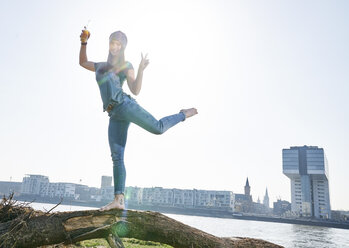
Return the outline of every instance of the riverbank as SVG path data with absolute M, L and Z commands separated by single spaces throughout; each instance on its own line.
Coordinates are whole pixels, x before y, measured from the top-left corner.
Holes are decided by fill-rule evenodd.
M 323 221 L 314 219 L 293 219 L 289 218 L 273 217 L 262 216 L 248 215 L 234 215 L 231 217 L 235 219 L 246 220 L 260 221 L 267 222 L 275 222 L 280 223 L 295 224 L 313 226 L 318 226 L 336 228 L 345 229 L 349 229 L 349 224 L 339 223 L 340 222 L 335 222 L 324 220 Z

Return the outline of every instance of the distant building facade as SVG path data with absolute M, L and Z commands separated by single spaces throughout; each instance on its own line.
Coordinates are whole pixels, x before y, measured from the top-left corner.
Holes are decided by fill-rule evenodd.
M 20 195 L 22 186 L 22 183 L 20 182 L 4 181 L 0 181 L 0 195 L 3 196 L 7 197 L 12 193 L 16 196 Z
M 27 194 L 38 195 L 43 196 L 48 194 L 49 188 L 49 179 L 47 176 L 39 175 L 27 175 L 23 178 L 21 190 L 21 194 Z
M 329 189 L 329 184 L 328 182 L 329 178 L 328 163 L 323 149 L 316 146 L 295 146 L 288 149 L 282 149 L 283 167 L 283 173 L 290 178 L 291 184 L 291 210 L 299 214 L 304 217 L 313 217 L 326 219 L 331 218 L 331 213 Z
M 234 196 L 233 192 L 229 191 L 198 190 L 194 189 L 193 190 L 183 189 L 168 189 L 160 187 L 146 188 L 126 187 L 126 200 L 131 204 L 147 205 L 168 206 L 190 208 L 201 208 L 222 209 L 230 211 L 234 208 Z
M 194 204 L 193 206 L 199 207 L 203 207 L 207 208 L 207 207 L 224 209 L 228 210 L 232 210 L 234 209 L 235 199 L 233 192 L 229 191 L 224 191 L 202 190 L 193 190 L 194 194 L 193 196 Z
M 23 179 L 21 187 L 21 194 L 26 195 L 38 195 L 42 197 L 48 197 L 55 198 L 53 197 L 75 198 L 75 194 L 76 184 L 70 183 L 50 183 L 48 176 L 39 175 L 35 175 L 29 174 L 31 175 L 26 175 Z
M 339 221 L 349 224 L 349 211 L 333 210 L 332 209 L 331 219 L 337 221 Z
M 57 197 L 71 198 L 75 198 L 75 193 L 76 185 L 72 183 L 49 183 L 48 189 L 48 193 L 41 196 Z
M 112 185 L 112 177 L 110 176 L 102 176 L 101 179 L 101 187 L 100 191 L 101 197 L 100 195 L 100 200 L 109 201 L 113 200 L 114 198 L 114 188 Z
M 143 192 L 143 188 L 137 187 L 126 187 L 125 192 L 125 196 L 126 202 L 130 202 L 134 204 L 139 205 L 142 203 Z
M 279 199 L 275 202 L 273 204 L 273 214 L 277 215 L 282 216 L 286 213 L 290 211 L 291 211 L 291 203 L 287 201 Z
M 101 181 L 101 188 L 110 187 L 112 186 L 112 177 L 110 176 L 102 176 Z

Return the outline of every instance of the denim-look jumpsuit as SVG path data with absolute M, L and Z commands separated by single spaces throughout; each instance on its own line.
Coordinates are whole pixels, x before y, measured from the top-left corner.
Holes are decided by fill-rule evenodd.
M 124 153 L 127 137 L 127 133 L 130 122 L 134 123 L 148 131 L 155 134 L 161 134 L 178 123 L 185 120 L 185 116 L 183 112 L 162 118 L 158 121 L 149 113 L 144 109 L 130 96 L 123 92 L 122 86 L 126 78 L 127 69 L 133 69 L 132 63 L 126 62 L 126 68 L 117 74 L 114 72 L 106 70 L 107 66 L 106 62 L 95 63 L 96 79 L 98 83 L 103 104 L 104 111 L 106 111 L 109 105 L 113 105 L 112 109 L 109 113 L 110 121 L 109 119 L 108 136 L 113 164 L 114 188 L 114 194 L 123 194 L 125 190 L 126 171 L 124 164 Z

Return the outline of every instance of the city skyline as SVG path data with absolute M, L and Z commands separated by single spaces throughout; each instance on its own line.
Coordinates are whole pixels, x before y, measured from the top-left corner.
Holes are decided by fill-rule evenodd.
M 49 176 L 45 175 L 33 174 L 25 174 L 25 175 L 22 180 L 23 181 L 15 181 L 21 183 L 23 183 L 28 177 L 33 176 L 43 178 L 47 183 L 60 184 L 73 184 L 87 186 L 93 188 L 98 188 L 109 187 L 113 185 L 112 182 L 112 176 L 104 175 L 101 176 L 101 182 L 100 187 L 93 187 L 88 185 L 82 184 L 82 182 L 77 183 L 71 182 L 61 181 L 57 181 L 53 182 L 49 181 Z M 195 189 L 197 188 L 188 189 L 190 188 L 177 188 L 177 187 L 173 189 L 190 190 Z M 154 186 L 151 188 L 163 188 L 165 187 L 159 186 Z M 241 186 L 241 188 L 245 188 L 244 190 L 245 192 L 246 195 L 246 184 L 245 186 Z M 252 187 L 248 186 L 249 188 L 247 195 L 248 194 L 250 194 L 250 191 Z M 128 187 L 136 187 L 138 186 L 132 185 L 126 186 Z M 0 181 L 2 182 L 16 182 L 9 180 L 11 181 Z M 231 192 L 235 193 L 238 191 L 230 190 Z M 248 182 L 248 176 L 245 181 Z M 214 190 L 212 189 L 204 189 L 207 190 Z M 220 191 L 225 191 L 223 190 L 217 190 Z M 252 198 L 253 200 L 253 196 L 251 193 Z M 265 197 L 265 195 L 262 196 Z M 259 198 L 259 197 L 260 196 L 256 197 Z M 197 189 L 200 190 L 202 189 Z M 239 194 L 241 193 L 236 193 Z
M 181 205 L 189 207 L 207 207 L 209 208 L 214 206 L 228 211 L 237 212 L 261 213 L 270 214 L 271 210 L 269 203 L 267 189 L 262 205 L 259 201 L 254 201 L 250 193 L 251 188 L 247 177 L 244 189 L 244 194 L 237 193 L 232 191 L 213 190 L 166 188 L 161 187 L 143 188 L 129 186 L 126 188 L 125 195 L 126 202 L 133 204 L 150 204 Z M 112 176 L 101 176 L 101 188 L 92 188 L 84 185 L 67 182 L 68 183 L 56 182 L 50 182 L 48 176 L 27 174 L 21 182 L 4 182 L 0 181 L 1 186 L 0 189 L 1 193 L 10 195 L 13 194 L 21 199 L 30 199 L 30 197 L 38 197 L 43 201 L 54 201 L 61 197 L 61 201 L 66 200 L 74 200 L 83 201 L 87 204 L 97 204 L 102 201 L 109 201 L 114 198 L 112 180 Z
M 137 102 L 158 119 L 178 112 L 182 108 L 196 107 L 199 113 L 160 136 L 155 136 L 134 125 L 130 126 L 125 155 L 125 164 L 127 172 L 126 184 L 141 187 L 159 186 L 169 188 L 228 190 L 241 192 L 247 176 L 251 183 L 251 195 L 262 200 L 267 187 L 270 201 L 274 202 L 279 198 L 291 201 L 289 180 L 282 172 L 282 148 L 307 145 L 321 147 L 325 150 L 329 163 L 331 205 L 332 209 L 349 209 L 348 186 L 349 160 L 346 154 L 349 143 L 349 97 L 349 74 L 349 33 L 342 30 L 349 30 L 349 1 L 255 1 L 186 1 L 134 0 L 126 1 L 112 0 L 97 4 L 93 1 L 52 1 L 34 0 L 29 2 L 23 1 L 11 1 L 1 5 L 0 26 L 4 38 L 0 40 L 0 65 L 3 71 L 0 87 L 0 149 L 1 181 L 21 181 L 25 173 L 48 175 L 52 181 L 79 182 L 92 187 L 99 187 L 101 175 L 112 175 L 112 164 L 107 136 L 108 116 L 103 111 L 95 75 L 79 66 L 80 32 L 87 23 L 91 35 L 87 47 L 88 59 L 94 62 L 106 61 L 108 53 L 108 37 L 114 31 L 121 30 L 129 37 L 125 55 L 137 71 L 142 54 L 148 53 L 150 63 L 144 73 L 141 93 L 135 97 Z M 125 92 L 131 94 L 125 86 Z
M 45 183 L 49 184 L 53 184 L 55 188 L 60 187 L 57 185 L 64 184 L 70 184 L 83 186 L 87 186 L 91 188 L 96 188 L 100 189 L 107 188 L 111 188 L 108 190 L 111 195 L 111 200 L 113 197 L 113 176 L 102 175 L 100 187 L 91 187 L 87 185 L 84 185 L 80 183 L 66 182 L 49 182 L 49 177 L 45 175 L 38 175 L 26 174 L 21 183 L 23 183 L 33 176 L 36 177 L 41 178 Z M 254 198 L 258 200 L 253 200 L 253 196 L 251 193 L 251 187 L 249 184 L 248 176 L 244 187 L 244 194 L 236 193 L 239 191 L 231 190 L 230 192 L 236 195 L 251 195 L 251 202 L 260 203 L 269 208 L 270 208 L 269 198 L 268 193 L 268 188 L 266 188 L 262 204 L 260 201 L 260 197 Z M 191 189 L 175 188 L 171 188 L 178 190 L 204 190 L 200 189 L 195 188 Z M 21 191 L 21 192 L 24 193 L 31 191 L 28 189 L 23 189 L 23 185 Z M 274 203 L 281 201 L 288 202 L 284 199 L 278 198 Z M 299 212 L 299 210 L 292 206 L 292 211 Z M 128 185 L 127 188 L 137 188 L 137 186 Z M 165 188 L 160 186 L 154 186 L 150 188 Z M 73 188 L 69 187 L 69 194 L 72 194 L 72 189 Z M 46 194 L 53 196 L 53 192 L 52 192 Z M 291 187 L 291 191 L 293 191 L 295 187 Z M 205 189 L 205 190 L 209 191 L 213 191 L 215 190 Z M 291 198 L 290 204 L 292 200 L 292 205 L 295 205 Z M 291 147 L 291 149 L 298 148 L 300 147 Z M 309 147 L 303 146 L 302 148 L 307 148 Z M 39 191 L 35 193 L 40 194 Z M 222 191 L 221 189 L 216 191 Z M 295 192 L 291 192 L 292 195 Z M 47 188 L 48 192 L 50 190 Z M 283 149 L 283 151 L 285 150 L 287 149 Z M 284 171 L 285 174 L 285 168 Z M 310 147 L 313 148 L 315 147 Z M 51 190 L 52 191 L 52 187 Z

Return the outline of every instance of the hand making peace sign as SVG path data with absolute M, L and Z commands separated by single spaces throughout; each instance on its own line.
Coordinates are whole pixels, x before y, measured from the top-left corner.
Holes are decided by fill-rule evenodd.
M 149 59 L 147 57 L 148 54 L 147 53 L 144 57 L 142 52 L 141 55 L 141 59 L 142 57 L 139 67 L 139 69 L 143 71 L 148 65 L 149 63 Z

